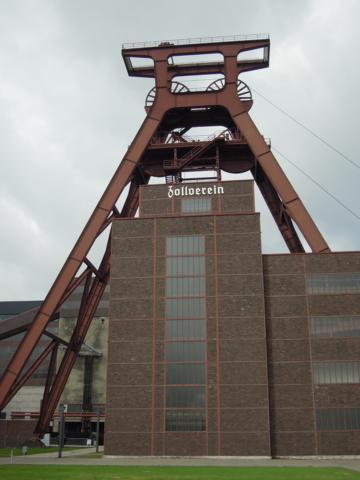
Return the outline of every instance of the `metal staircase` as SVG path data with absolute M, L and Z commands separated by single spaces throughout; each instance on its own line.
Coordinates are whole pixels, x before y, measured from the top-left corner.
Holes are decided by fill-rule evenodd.
M 221 133 L 206 142 L 202 142 L 194 147 L 185 154 L 179 158 L 169 159 L 164 160 L 163 165 L 164 170 L 166 171 L 168 177 L 168 172 L 177 172 L 186 169 L 193 161 L 199 157 L 213 146 L 214 146 L 217 141 L 225 141 L 225 140 Z M 175 176 L 172 174 L 173 178 Z

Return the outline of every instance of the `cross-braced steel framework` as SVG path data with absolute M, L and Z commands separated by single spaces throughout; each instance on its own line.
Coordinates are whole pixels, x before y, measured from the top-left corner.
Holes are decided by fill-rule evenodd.
M 314 253 L 328 252 L 329 248 L 303 204 L 272 153 L 269 143 L 262 136 L 248 113 L 253 103 L 250 90 L 239 76 L 245 72 L 268 67 L 269 61 L 270 39 L 265 36 L 261 38 L 191 43 L 165 42 L 155 45 L 123 49 L 122 53 L 129 75 L 155 78 L 155 87 L 149 92 L 145 103 L 146 117 L 45 299 L 33 318 L 22 323 L 22 329 L 26 333 L 3 375 L 0 384 L 0 410 L 6 405 L 46 357 L 51 356 L 39 420 L 36 429 L 38 435 L 45 432 L 53 415 L 109 278 L 111 254 L 110 235 L 99 267 L 94 266 L 87 257 L 96 238 L 118 217 L 134 217 L 139 205 L 139 186 L 148 183 L 151 176 L 165 176 L 167 181 L 180 182 L 184 171 L 215 170 L 219 181 L 221 170 L 233 173 L 251 172 L 291 253 L 301 253 L 305 250 L 294 226 L 295 223 Z M 55 318 L 64 302 L 83 283 L 84 288 L 76 325 L 68 343 L 47 331 L 47 325 Z M 219 76 L 200 91 L 193 91 L 177 79 L 182 76 L 202 76 L 215 74 Z M 223 126 L 223 130 L 219 135 L 200 141 L 187 136 L 187 132 L 193 127 Z M 51 337 L 50 342 L 35 362 L 24 372 L 29 357 L 43 335 Z M 120 212 L 115 204 L 127 184 L 129 186 L 127 198 Z M 59 342 L 67 347 L 58 369 L 55 360 Z M 248 57 L 250 51 L 261 52 L 262 56 Z

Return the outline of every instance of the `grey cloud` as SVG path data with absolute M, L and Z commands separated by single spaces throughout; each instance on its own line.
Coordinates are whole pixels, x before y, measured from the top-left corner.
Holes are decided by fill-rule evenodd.
M 241 1 L 225 0 L 215 6 L 211 2 L 183 0 L 179 9 L 165 0 L 152 1 L 38 0 L 2 2 L 0 16 L 0 127 L 1 137 L 0 214 L 3 228 L 0 240 L 0 296 L 2 300 L 40 298 L 44 296 L 146 114 L 142 108 L 152 81 L 128 78 L 121 57 L 121 43 L 134 41 L 269 32 L 272 40 L 270 69 L 247 74 L 244 79 L 249 85 L 286 110 L 359 163 L 358 133 L 359 71 L 356 60 L 360 34 L 357 23 L 360 12 L 359 2 L 348 0 L 346 9 L 338 0 L 273 0 Z M 360 171 L 349 165 L 286 118 L 254 93 L 255 103 L 251 113 L 265 137 L 271 137 L 273 145 L 359 213 L 358 187 Z M 360 249 L 360 223 L 339 207 L 279 156 L 279 161 L 333 249 Z M 260 199 L 257 206 L 263 214 L 263 244 L 265 251 L 287 251 L 263 203 Z

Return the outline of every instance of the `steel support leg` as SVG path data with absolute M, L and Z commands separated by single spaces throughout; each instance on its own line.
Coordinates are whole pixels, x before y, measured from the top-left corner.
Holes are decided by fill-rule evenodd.
M 260 165 L 257 166 L 251 170 L 255 181 L 278 227 L 281 234 L 291 253 L 303 253 L 304 249 L 299 237 L 295 229 L 291 218 L 283 207 L 283 205 L 277 193 L 264 173 Z
M 43 362 L 49 354 L 51 352 L 56 348 L 57 342 L 53 340 L 47 346 L 44 350 L 29 368 L 24 374 L 13 386 L 13 387 L 8 394 L 5 400 L 5 405 L 9 403 L 11 400 L 17 393 L 25 384 L 29 380 L 33 374 L 39 367 Z
M 257 161 L 261 166 L 267 178 L 279 196 L 286 211 L 295 222 L 314 253 L 330 252 L 329 247 L 294 189 L 281 168 L 276 159 L 252 120 L 248 112 L 244 112 L 237 114 L 234 111 L 232 115 L 234 123 L 246 140 Z
M 6 369 L 0 381 L 0 409 L 4 407 L 6 397 L 16 381 L 47 325 L 51 317 L 60 306 L 63 296 L 75 280 L 75 276 L 84 261 L 86 256 L 110 214 L 119 196 L 126 185 L 130 180 L 133 173 L 139 162 L 144 151 L 159 125 L 161 118 L 155 118 L 148 116 L 144 121 L 139 131 L 105 191 L 74 247 L 45 299 L 17 350 Z M 98 287 L 99 293 L 102 288 Z
M 36 433 L 41 434 L 45 433 L 59 401 L 63 390 L 84 340 L 92 319 L 104 292 L 110 272 L 111 240 L 110 234 L 105 253 L 99 268 L 100 275 L 92 280 L 92 284 L 88 292 L 88 287 L 84 287 L 84 294 L 79 311 L 79 317 L 70 341 L 52 385 L 52 387 L 41 409 L 38 423 L 35 430 Z M 139 204 L 139 184 L 134 182 L 130 187 L 127 199 L 121 213 L 121 217 L 127 217 L 135 215 Z M 143 181 L 148 181 L 148 178 Z

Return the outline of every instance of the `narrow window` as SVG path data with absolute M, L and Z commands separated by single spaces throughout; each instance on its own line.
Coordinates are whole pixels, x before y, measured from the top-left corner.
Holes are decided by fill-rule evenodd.
M 205 277 L 205 236 L 186 236 L 166 237 L 166 270 L 165 293 L 165 374 L 166 401 L 165 418 L 166 431 L 206 431 L 205 395 L 206 375 L 206 324 Z

